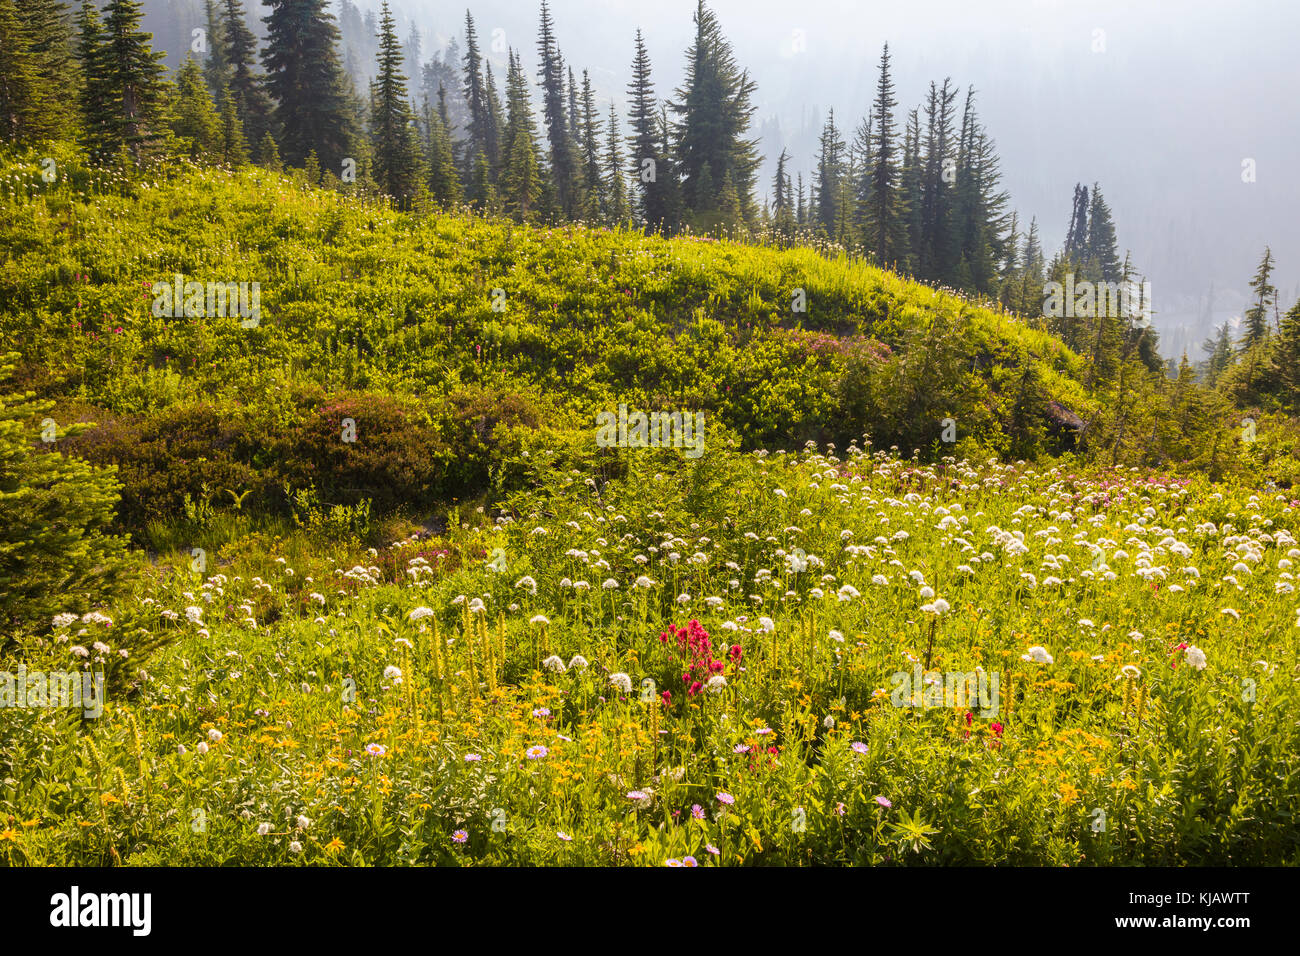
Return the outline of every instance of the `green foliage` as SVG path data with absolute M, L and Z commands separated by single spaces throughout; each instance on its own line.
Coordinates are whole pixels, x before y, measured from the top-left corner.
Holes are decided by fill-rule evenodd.
M 129 582 L 127 540 L 109 533 L 119 488 L 112 469 L 98 469 L 56 450 L 37 450 L 38 442 L 55 449 L 79 429 L 61 428 L 49 415 L 54 403 L 33 401 L 32 392 L 0 394 L 0 559 L 0 650 L 16 637 L 46 627 L 53 614 L 92 607 L 117 595 Z M 0 365 L 0 382 L 8 379 L 19 355 L 10 352 Z

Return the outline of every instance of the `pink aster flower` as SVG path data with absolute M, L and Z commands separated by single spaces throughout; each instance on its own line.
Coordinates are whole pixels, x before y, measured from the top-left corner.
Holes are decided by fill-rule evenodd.
M 455 831 L 452 835 L 453 841 L 459 844 L 465 843 L 468 839 L 468 833 L 464 829 Z

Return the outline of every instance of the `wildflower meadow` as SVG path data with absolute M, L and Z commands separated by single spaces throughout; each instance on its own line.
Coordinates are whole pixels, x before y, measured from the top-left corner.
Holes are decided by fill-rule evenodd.
M 1295 680 L 1297 501 L 1130 469 L 1087 470 L 947 459 L 926 465 L 863 446 L 782 454 L 720 450 L 694 462 L 674 451 L 627 453 L 625 473 L 607 480 L 540 464 L 539 484 L 501 507 L 460 513 L 445 531 L 346 556 L 298 550 L 197 573 L 184 564 L 107 614 L 69 605 L 26 649 L 28 670 L 104 670 L 111 678 L 101 718 L 33 708 L 1 710 L 8 759 L 0 852 L 9 864 L 498 865 L 1000 864 L 1250 864 L 1295 862 L 1300 693 Z M 137 673 L 127 650 L 148 634 L 166 642 Z

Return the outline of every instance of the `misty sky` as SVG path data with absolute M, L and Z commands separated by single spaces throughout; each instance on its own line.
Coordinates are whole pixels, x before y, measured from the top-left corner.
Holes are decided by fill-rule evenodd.
M 1241 314 L 1250 279 L 1267 243 L 1275 254 L 1283 312 L 1300 296 L 1300 50 L 1300 3 L 1293 0 L 915 0 L 898 4 L 853 0 L 711 0 L 739 63 L 757 81 L 755 133 L 764 132 L 762 190 L 769 192 L 775 158 L 786 145 L 807 180 L 815 164 L 816 137 L 831 106 L 847 139 L 870 105 L 882 43 L 890 42 L 900 121 L 922 100 L 931 78 L 975 86 L 980 114 L 1001 155 L 1005 186 L 1024 223 L 1036 215 L 1049 256 L 1063 241 L 1074 184 L 1099 182 L 1116 218 L 1120 248 L 1150 280 L 1166 357 L 1197 345 L 1210 329 L 1197 321 L 1212 282 L 1216 291 L 1216 322 Z M 551 0 L 562 52 L 578 71 L 587 68 L 603 102 L 614 96 L 623 115 L 636 27 L 644 30 L 660 96 L 680 84 L 696 0 Z M 485 48 L 498 27 L 509 45 L 522 49 L 535 73 L 538 3 L 525 0 L 393 0 L 403 40 L 413 19 L 423 32 L 425 55 L 453 34 L 462 38 L 465 6 L 471 7 Z M 1255 159 L 1256 183 L 1242 183 L 1242 161 Z M 503 85 L 504 54 L 493 56 L 499 85 Z M 379 0 L 358 0 L 361 9 L 378 9 Z M 802 31 L 804 49 L 794 50 L 796 31 Z

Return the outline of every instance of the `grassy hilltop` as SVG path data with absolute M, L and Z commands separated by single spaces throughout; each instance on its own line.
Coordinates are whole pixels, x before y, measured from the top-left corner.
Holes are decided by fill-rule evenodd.
M 79 166 L 69 153 L 59 182 L 44 184 L 31 157 L 11 159 L 0 177 L 0 334 L 20 351 L 4 403 L 5 487 L 33 529 L 47 499 L 9 478 L 69 454 L 115 469 L 120 500 L 105 495 L 94 535 L 131 535 L 131 550 L 89 561 L 130 565 L 125 588 L 55 587 L 59 618 L 8 604 L 4 668 L 104 670 L 110 682 L 101 717 L 38 707 L 0 709 L 0 859 L 12 864 L 499 864 L 1298 863 L 1300 856 L 1294 571 L 1300 531 L 1284 440 L 1266 431 L 1247 449 L 1191 391 L 1132 379 L 1127 393 L 1092 387 L 1084 360 L 1032 324 L 842 256 L 618 230 L 521 227 L 464 214 L 406 215 L 261 170 L 177 169 L 137 183 Z M 624 403 L 639 409 L 706 413 L 706 454 L 595 447 L 595 415 Z M 154 316 L 153 283 L 258 281 L 261 318 Z

